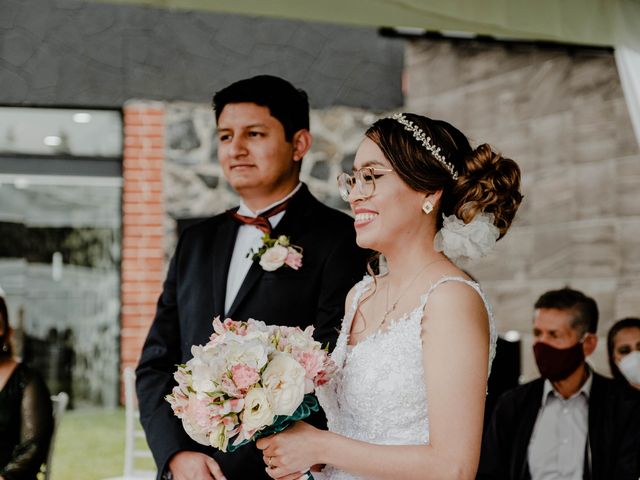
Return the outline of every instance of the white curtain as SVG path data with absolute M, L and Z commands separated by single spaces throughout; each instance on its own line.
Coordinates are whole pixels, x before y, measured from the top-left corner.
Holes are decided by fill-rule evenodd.
M 619 0 L 618 5 L 616 32 L 615 59 L 625 98 L 637 141 L 640 147 L 640 0 Z

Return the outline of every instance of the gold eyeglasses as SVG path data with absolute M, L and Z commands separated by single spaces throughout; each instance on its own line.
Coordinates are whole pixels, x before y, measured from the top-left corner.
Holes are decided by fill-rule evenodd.
M 346 173 L 341 173 L 337 178 L 339 192 L 341 197 L 344 201 L 348 201 L 351 191 L 355 188 L 357 188 L 361 196 L 365 199 L 371 197 L 375 191 L 375 180 L 380 177 L 384 173 L 389 173 L 394 171 L 391 169 L 368 167 L 364 167 L 354 172 L 354 174 L 350 175 Z

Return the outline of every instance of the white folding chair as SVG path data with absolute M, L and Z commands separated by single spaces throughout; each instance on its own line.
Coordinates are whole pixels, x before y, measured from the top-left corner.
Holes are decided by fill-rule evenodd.
M 46 462 L 45 473 L 44 480 L 51 480 L 52 462 L 57 431 L 61 420 L 66 410 L 70 398 L 66 392 L 61 392 L 51 397 L 53 409 L 53 419 L 54 421 L 52 434 Z
M 152 458 L 151 453 L 146 444 L 146 439 L 139 420 L 139 413 L 135 388 L 135 373 L 133 369 L 129 367 L 123 371 L 124 379 L 125 401 L 125 441 L 124 464 L 123 476 L 119 477 L 111 478 L 104 480 L 152 480 L 156 478 L 156 471 L 152 470 L 145 470 L 136 467 L 136 461 L 145 458 Z

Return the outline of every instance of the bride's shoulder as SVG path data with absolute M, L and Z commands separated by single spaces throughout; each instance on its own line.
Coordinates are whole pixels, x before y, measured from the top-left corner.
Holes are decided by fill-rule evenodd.
M 368 291 L 373 281 L 373 278 L 367 274 L 358 282 L 351 288 L 347 295 L 346 300 L 346 305 L 349 305 L 355 300 L 362 296 L 364 292 Z
M 455 276 L 443 276 L 432 284 L 424 300 L 427 308 L 432 311 L 437 310 L 444 309 L 449 312 L 453 310 L 479 309 L 484 310 L 487 303 L 486 297 L 480 286 L 477 282 L 466 275 L 457 275 Z

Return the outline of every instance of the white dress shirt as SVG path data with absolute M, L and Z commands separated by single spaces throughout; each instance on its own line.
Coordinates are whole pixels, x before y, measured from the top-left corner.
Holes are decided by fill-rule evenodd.
M 532 480 L 583 480 L 584 457 L 588 433 L 588 403 L 593 377 L 589 371 L 589 377 L 580 390 L 567 400 L 555 390 L 550 380 L 545 380 L 543 392 L 542 404 L 538 414 L 528 448 L 528 462 Z
M 239 227 L 233 251 L 226 283 L 225 308 L 225 314 L 229 311 L 246 276 L 253 262 L 247 255 L 252 249 L 256 250 L 260 248 L 262 244 L 261 239 L 264 234 L 257 226 L 243 224 Z M 241 215 L 254 218 L 291 198 L 301 187 L 303 183 L 298 183 L 294 190 L 280 200 L 256 212 L 254 212 L 241 200 L 237 213 Z M 272 216 L 268 219 L 272 227 L 275 228 L 285 214 L 286 210 Z

